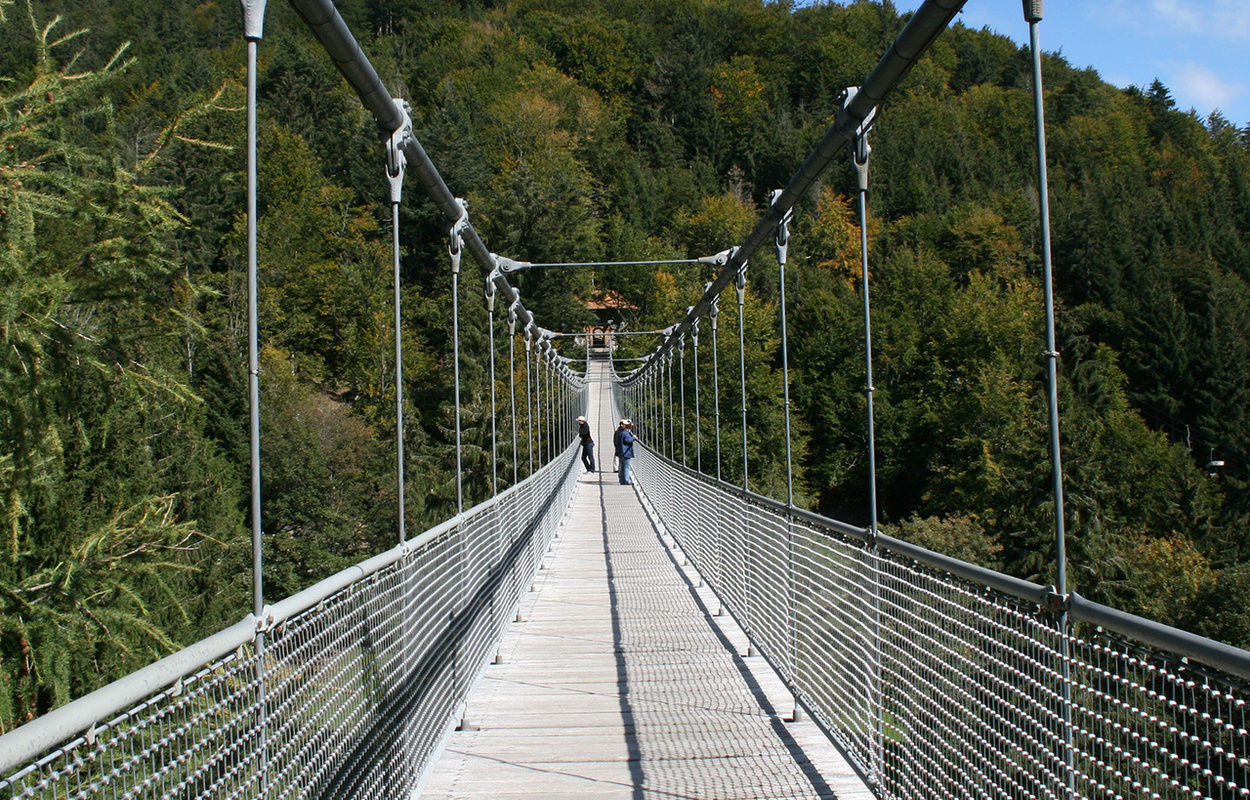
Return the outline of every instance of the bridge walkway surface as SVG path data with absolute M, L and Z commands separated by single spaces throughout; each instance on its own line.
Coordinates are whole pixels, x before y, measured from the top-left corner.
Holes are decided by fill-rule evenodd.
M 463 726 L 452 734 L 420 795 L 425 800 L 456 798 L 595 800 L 602 798 L 701 798 L 724 800 L 755 798 L 870 798 L 870 792 L 811 721 L 793 721 L 794 699 L 760 656 L 749 655 L 747 640 L 670 540 L 651 520 L 633 486 L 621 485 L 611 467 L 612 401 L 606 364 L 592 367 L 589 418 L 601 459 L 596 473 L 583 475 L 563 527 L 518 615 L 501 640 L 498 658 L 468 697 Z

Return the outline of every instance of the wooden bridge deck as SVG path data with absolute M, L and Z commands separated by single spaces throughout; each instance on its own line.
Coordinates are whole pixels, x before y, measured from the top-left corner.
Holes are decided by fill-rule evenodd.
M 792 722 L 793 699 L 759 656 L 747 656 L 747 640 L 726 615 L 718 616 L 718 605 L 668 539 L 654 527 L 632 486 L 620 485 L 611 463 L 610 385 L 605 380 L 593 388 L 590 415 L 597 445 L 607 452 L 597 474 L 584 474 L 563 529 L 522 609 L 522 621 L 511 625 L 500 645 L 501 663 L 491 665 L 468 700 L 465 729 L 454 733 L 421 794 L 422 799 L 579 800 L 662 798 L 835 798 L 866 800 L 871 795 L 812 722 Z

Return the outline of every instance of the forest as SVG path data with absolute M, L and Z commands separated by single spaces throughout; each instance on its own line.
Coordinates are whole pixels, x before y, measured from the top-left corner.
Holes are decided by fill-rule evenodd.
M 245 258 L 244 53 L 239 4 L 220 0 L 6 0 L 0 7 L 0 733 L 227 625 L 251 610 Z M 844 90 L 861 82 L 909 18 L 887 0 L 795 6 L 788 0 L 344 0 L 338 5 L 389 88 L 411 103 L 415 131 L 493 252 L 523 261 L 655 260 L 709 255 L 737 244 L 834 119 Z M 1044 61 L 1071 588 L 1092 599 L 1250 648 L 1250 124 L 1178 108 L 1164 84 L 1119 89 L 1051 54 Z M 1029 54 L 1001 35 L 954 25 L 878 111 L 869 196 L 878 480 L 882 528 L 919 544 L 1035 581 L 1053 582 L 1054 560 L 1044 381 L 1042 298 Z M 291 8 L 272 2 L 259 52 L 259 222 L 263 527 L 267 597 L 279 599 L 395 543 L 397 515 L 390 227 L 384 154 L 375 125 Z M 855 175 L 848 159 L 832 167 L 796 211 L 786 275 L 798 503 L 845 522 L 868 523 L 862 305 Z M 416 532 L 455 514 L 450 278 L 445 222 L 410 178 L 401 214 L 407 526 Z M 673 324 L 700 295 L 712 269 L 636 267 L 523 273 L 515 281 L 544 327 L 571 332 L 594 322 L 591 297 L 620 298 L 618 322 L 638 331 Z M 752 490 L 786 496 L 777 262 L 762 251 L 749 270 L 746 328 Z M 500 448 L 501 487 L 491 487 L 489 341 L 481 284 L 466 276 L 461 301 L 466 503 L 479 502 L 512 480 L 511 450 Z M 737 336 L 720 336 L 721 364 L 737 362 Z M 722 302 L 724 328 L 737 325 L 732 288 Z M 496 347 L 507 352 L 503 310 L 495 309 Z M 723 381 L 722 407 L 737 407 L 736 381 Z M 741 432 L 726 425 L 721 446 L 741 450 Z M 741 480 L 741 464 L 724 458 L 724 480 Z M 620 356 L 640 355 L 641 341 L 622 343 Z

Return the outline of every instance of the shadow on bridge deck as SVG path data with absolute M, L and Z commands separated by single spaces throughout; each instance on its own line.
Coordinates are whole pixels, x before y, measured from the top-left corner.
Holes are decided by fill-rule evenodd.
M 568 800 L 588 798 L 866 798 L 872 796 L 811 722 L 787 722 L 794 701 L 760 657 L 746 656 L 747 641 L 692 571 L 650 520 L 632 486 L 619 485 L 608 451 L 598 473 L 585 475 L 560 533 L 517 622 L 504 634 L 498 664 L 491 665 L 468 700 L 465 729 L 454 732 L 420 797 Z M 610 389 L 601 373 L 589 409 L 596 441 L 611 444 Z

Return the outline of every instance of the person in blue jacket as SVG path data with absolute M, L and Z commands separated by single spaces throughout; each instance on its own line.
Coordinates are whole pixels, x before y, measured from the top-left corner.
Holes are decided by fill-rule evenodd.
M 626 419 L 619 420 L 618 428 L 613 432 L 613 451 L 614 459 L 613 472 L 619 473 L 619 464 L 621 452 L 621 446 L 620 439 L 626 425 Z
M 634 456 L 634 444 L 637 440 L 632 431 L 632 424 L 631 420 L 625 420 L 625 428 L 621 431 L 620 444 L 620 461 L 621 465 L 620 474 L 620 484 L 625 485 L 632 484 L 632 478 L 630 462 Z

